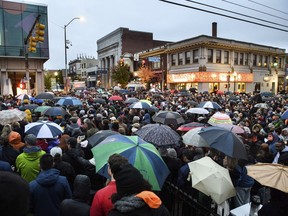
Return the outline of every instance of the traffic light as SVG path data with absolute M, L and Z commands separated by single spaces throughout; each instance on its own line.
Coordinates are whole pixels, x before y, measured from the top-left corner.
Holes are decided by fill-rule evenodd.
M 142 60 L 142 65 L 141 65 L 144 69 L 146 66 L 146 61 L 144 60 Z
M 24 89 L 26 89 L 26 86 L 25 81 L 24 83 L 21 79 L 19 86 L 19 88 L 23 90 Z
M 29 40 L 29 44 L 28 51 L 31 52 L 35 53 L 36 51 L 37 41 L 35 37 L 30 36 Z
M 124 59 L 120 59 L 120 66 L 123 67 L 124 65 Z
M 45 27 L 46 26 L 42 24 L 38 22 L 37 21 L 35 33 L 35 37 L 37 41 L 38 42 L 43 43 L 44 41 Z

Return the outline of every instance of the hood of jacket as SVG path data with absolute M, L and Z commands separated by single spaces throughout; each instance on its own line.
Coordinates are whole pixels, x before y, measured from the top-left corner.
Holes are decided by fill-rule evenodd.
M 23 157 L 28 160 L 31 161 L 33 161 L 38 159 L 46 152 L 42 151 L 42 149 L 38 146 L 34 146 L 30 147 L 25 147 L 23 150 Z
M 48 187 L 56 183 L 59 177 L 60 171 L 56 169 L 52 168 L 53 169 L 50 169 L 43 171 L 40 172 L 36 180 L 38 184 L 41 184 L 39 185 L 46 187 L 44 186 Z
M 85 175 L 77 175 L 74 181 L 73 189 L 73 199 L 83 202 L 87 202 L 90 198 L 90 194 L 91 184 L 89 177 Z

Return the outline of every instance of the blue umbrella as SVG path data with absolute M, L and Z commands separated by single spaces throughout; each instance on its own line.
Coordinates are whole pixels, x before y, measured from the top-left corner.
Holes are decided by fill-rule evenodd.
M 47 109 L 41 114 L 48 116 L 63 116 L 67 115 L 67 112 L 61 107 L 51 107 Z
M 71 97 L 63 97 L 65 98 L 61 98 L 56 104 L 56 105 L 65 106 L 70 106 L 68 105 L 77 106 L 82 106 L 82 104 L 81 100 L 77 99 L 79 98 Z
M 288 110 L 287 110 L 281 115 L 281 119 L 288 119 Z
M 49 121 L 36 121 L 38 122 L 33 122 L 26 125 L 25 126 L 25 133 L 28 134 L 33 134 L 38 138 L 55 138 L 55 137 L 60 135 L 63 133 L 63 129 L 57 124 L 53 122 Z
M 158 150 L 152 144 L 148 143 L 137 136 L 124 136 L 120 134 L 118 135 L 112 135 L 108 137 L 96 146 L 92 148 L 92 152 L 95 160 L 96 167 L 96 171 L 103 176 L 108 177 L 107 172 L 107 161 L 110 155 L 117 153 L 127 158 L 130 164 L 131 164 L 140 171 L 143 176 L 152 186 L 153 190 L 160 190 L 169 174 L 169 170 L 163 160 L 159 154 Z

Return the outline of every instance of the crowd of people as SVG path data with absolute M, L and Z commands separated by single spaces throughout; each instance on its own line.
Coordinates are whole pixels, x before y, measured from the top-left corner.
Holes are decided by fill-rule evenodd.
M 260 195 L 263 205 L 258 215 L 287 215 L 288 198 L 287 193 L 271 188 L 270 196 L 266 196 L 268 189 L 257 182 L 247 174 L 246 165 L 258 163 L 277 163 L 287 166 L 288 160 L 288 123 L 286 119 L 282 119 L 281 115 L 288 109 L 288 103 L 285 95 L 278 95 L 271 97 L 263 97 L 259 94 L 254 95 L 246 94 L 222 94 L 173 91 L 155 92 L 147 91 L 122 93 L 118 91 L 109 90 L 104 98 L 102 92 L 85 90 L 75 95 L 82 100 L 82 106 L 63 106 L 67 113 L 65 115 L 47 116 L 29 109 L 24 110 L 27 114 L 24 120 L 0 126 L 0 182 L 1 194 L 0 200 L 7 200 L 0 203 L 0 211 L 10 215 L 24 215 L 28 213 L 36 215 L 112 215 L 169 215 L 169 206 L 165 206 L 160 199 L 165 200 L 164 194 L 153 192 L 150 184 L 146 181 L 138 170 L 129 164 L 128 160 L 119 154 L 113 154 L 109 157 L 108 166 L 109 180 L 95 172 L 95 165 L 90 161 L 93 159 L 92 146 L 87 139 L 99 131 L 104 130 L 110 130 L 128 136 L 133 135 L 145 125 L 154 123 L 152 116 L 162 110 L 177 112 L 185 119 L 184 124 L 192 122 L 199 122 L 209 126 L 208 121 L 215 112 L 221 112 L 230 116 L 232 123 L 243 128 L 244 133 L 238 134 L 247 150 L 248 160 L 237 159 L 229 157 L 211 148 L 188 145 L 184 145 L 181 141 L 173 146 L 159 147 L 159 152 L 170 171 L 167 180 L 199 201 L 202 205 L 207 205 L 209 198 L 192 187 L 188 177 L 190 172 L 188 163 L 199 159 L 205 156 L 209 156 L 216 162 L 229 170 L 230 176 L 236 191 L 236 196 L 226 201 L 230 209 L 236 208 L 250 202 L 250 198 L 254 195 Z M 32 134 L 25 134 L 25 125 L 39 120 L 48 120 L 59 124 L 63 129 L 63 135 L 54 138 L 40 139 Z M 0 99 L 0 109 L 5 110 L 24 107 L 29 104 L 36 103 L 40 106 L 55 106 L 55 100 L 31 101 L 6 96 Z M 212 101 L 218 103 L 222 108 L 208 109 L 210 114 L 204 115 L 186 113 L 187 110 L 204 101 Z M 124 103 L 131 98 L 149 101 L 154 107 L 150 109 L 137 109 L 129 108 L 130 103 Z M 168 125 L 181 136 L 186 132 L 177 130 L 180 125 L 173 124 Z M 119 95 L 123 100 L 109 100 L 110 95 Z M 265 102 L 267 106 L 254 106 Z M 10 192 L 1 193 L 6 190 Z

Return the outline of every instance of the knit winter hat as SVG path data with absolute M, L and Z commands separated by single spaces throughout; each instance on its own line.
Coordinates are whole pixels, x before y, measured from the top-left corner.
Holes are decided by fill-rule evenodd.
M 143 177 L 139 170 L 138 170 L 130 164 L 128 164 L 124 166 L 121 169 L 113 175 L 116 181 L 117 193 L 117 194 L 121 196 L 125 196 L 139 193 L 140 192 L 141 192 L 143 187 L 144 181 Z

